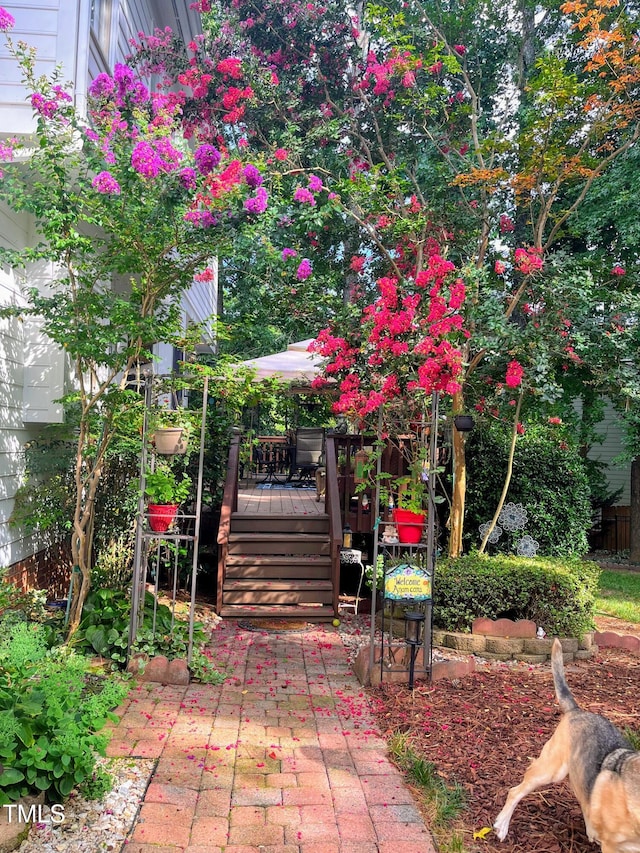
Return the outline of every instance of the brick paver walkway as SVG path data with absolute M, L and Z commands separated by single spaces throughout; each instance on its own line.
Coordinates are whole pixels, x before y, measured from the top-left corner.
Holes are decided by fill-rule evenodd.
M 435 853 L 431 838 L 401 776 L 387 759 L 385 742 L 377 734 L 365 695 L 350 668 L 339 633 L 323 625 L 304 633 L 267 634 L 243 630 L 234 622 L 223 622 L 213 635 L 212 651 L 216 662 L 230 674 L 222 686 L 194 684 L 182 687 L 142 684 L 133 690 L 121 710 L 108 753 L 159 759 L 131 837 L 124 849 L 129 853 L 250 853 L 375 853 Z

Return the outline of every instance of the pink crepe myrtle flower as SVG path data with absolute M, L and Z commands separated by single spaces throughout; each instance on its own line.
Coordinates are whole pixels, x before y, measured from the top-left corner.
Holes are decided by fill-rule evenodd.
M 303 281 L 310 277 L 312 273 L 312 265 L 310 261 L 305 258 L 300 263 L 297 270 L 296 276 L 299 281 Z
M 365 258 L 362 256 L 352 256 L 350 263 L 350 269 L 357 273 L 361 272 L 364 266 L 365 262 Z
M 195 169 L 188 167 L 182 169 L 180 173 L 180 182 L 185 189 L 194 190 L 197 185 L 197 175 Z
M 92 182 L 92 186 L 98 193 L 109 195 L 118 195 L 122 192 L 120 186 L 116 179 L 107 171 L 102 171 L 93 178 Z
M 460 44 L 456 44 L 453 49 L 458 55 L 463 56 L 466 54 L 467 50 L 466 46 Z
M 15 25 L 15 20 L 11 14 L 7 10 L 0 6 L 0 31 L 7 32 L 11 30 Z
M 57 108 L 57 102 L 54 100 L 46 100 L 42 94 L 35 92 L 31 97 L 31 105 L 33 110 L 45 118 L 51 118 L 55 115 Z
M 241 62 L 240 58 L 228 57 L 217 63 L 216 70 L 223 75 L 227 75 L 233 79 L 238 79 L 242 77 Z
M 297 257 L 297 251 L 291 248 L 285 247 L 282 251 L 281 255 L 283 260 L 285 260 L 288 258 L 292 258 Z
M 312 173 L 309 177 L 308 186 L 309 190 L 313 192 L 317 192 L 323 190 L 323 185 L 322 180 L 317 176 Z
M 552 416 L 548 418 L 548 423 L 552 425 L 558 425 L 562 424 L 562 420 L 560 417 L 556 416 Z
M 311 206 L 315 206 L 316 202 L 315 198 L 310 190 L 306 188 L 302 187 L 298 187 L 295 191 L 293 196 L 294 200 L 303 204 L 308 204 Z
M 277 148 L 274 152 L 274 156 L 276 160 L 281 161 L 285 161 L 288 157 L 288 151 L 283 148 Z
M 10 143 L 16 140 L 9 140 L 4 142 L 0 140 L 0 160 L 7 161 L 13 160 L 14 154 L 13 148 Z
M 262 213 L 267 209 L 268 193 L 264 187 L 258 187 L 256 191 L 255 197 L 250 197 L 244 200 L 244 207 L 248 212 L 255 213 Z
M 624 276 L 626 273 L 626 269 L 619 265 L 615 265 L 610 271 L 610 274 L 616 276 Z
M 515 226 L 513 220 L 507 214 L 501 214 L 499 221 L 499 228 L 501 233 L 509 233 L 515 231 Z
M 197 169 L 200 173 L 204 175 L 208 174 L 219 165 L 221 158 L 221 154 L 213 145 L 207 144 L 202 144 L 195 152 L 194 157 Z
M 524 373 L 524 369 L 517 360 L 513 360 L 508 364 L 507 368 L 505 380 L 507 386 L 513 388 L 517 387 L 521 384 Z
M 131 163 L 134 169 L 142 176 L 148 178 L 152 178 L 157 176 L 161 170 L 162 164 L 162 160 L 153 148 L 151 144 L 145 141 L 140 141 L 134 148 L 131 155 Z
M 524 248 L 519 248 L 515 250 L 514 257 L 516 267 L 518 271 L 526 275 L 530 274 L 537 270 L 541 269 L 543 265 L 543 260 L 538 250 L 532 248 L 528 250 Z
M 103 72 L 98 75 L 92 82 L 89 87 L 89 93 L 92 97 L 97 99 L 104 98 L 106 99 L 111 97 L 115 90 L 114 82 L 110 75 Z
M 215 273 L 211 268 L 207 267 L 201 272 L 194 275 L 194 279 L 195 281 L 204 283 L 213 281 L 215 278 Z
M 256 166 L 252 164 L 248 164 L 244 167 L 243 172 L 246 183 L 253 188 L 259 187 L 263 181 L 262 175 Z
M 504 262 L 496 260 L 494 266 L 494 270 L 497 275 L 503 275 L 505 272 L 506 267 Z

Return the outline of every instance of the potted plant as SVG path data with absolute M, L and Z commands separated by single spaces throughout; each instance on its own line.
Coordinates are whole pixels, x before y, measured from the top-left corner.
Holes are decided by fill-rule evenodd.
M 394 479 L 394 483 L 397 493 L 397 504 L 393 511 L 393 519 L 395 523 L 400 543 L 407 544 L 416 544 L 420 542 L 422 536 L 426 514 L 425 506 L 427 499 L 427 484 L 419 477 L 412 475 L 408 475 Z
M 169 527 L 175 518 L 180 504 L 188 497 L 192 482 L 190 477 L 184 473 L 180 480 L 169 466 L 158 466 L 155 471 L 148 471 L 145 477 L 145 493 L 150 527 L 155 532 L 165 532 Z
M 163 455 L 185 454 L 187 450 L 188 439 L 191 423 L 185 410 L 180 408 L 172 409 L 160 408 L 152 415 L 152 442 L 156 453 Z

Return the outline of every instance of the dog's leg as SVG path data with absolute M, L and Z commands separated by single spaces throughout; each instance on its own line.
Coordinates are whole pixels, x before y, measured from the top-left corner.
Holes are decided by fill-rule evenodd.
M 568 754 L 565 730 L 562 721 L 552 737 L 545 745 L 539 757 L 532 762 L 519 785 L 512 787 L 509 792 L 504 806 L 495 821 L 493 827 L 500 841 L 504 840 L 508 832 L 511 817 L 518 803 L 531 792 L 542 786 L 562 781 L 568 775 L 568 765 L 567 760 Z

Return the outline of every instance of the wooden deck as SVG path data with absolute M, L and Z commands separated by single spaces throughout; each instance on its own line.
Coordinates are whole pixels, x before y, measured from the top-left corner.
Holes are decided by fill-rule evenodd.
M 239 481 L 237 510 L 239 514 L 284 515 L 302 516 L 321 515 L 326 512 L 324 497 L 317 501 L 315 489 L 257 489 L 257 481 L 244 479 Z

